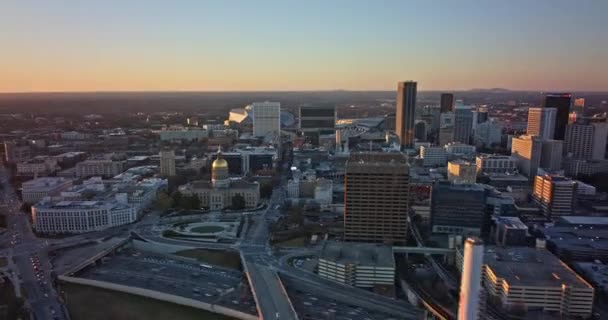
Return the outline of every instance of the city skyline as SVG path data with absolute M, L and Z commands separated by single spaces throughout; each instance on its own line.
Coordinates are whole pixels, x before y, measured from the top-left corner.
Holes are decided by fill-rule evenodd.
M 601 59 L 608 55 L 608 47 L 601 17 L 608 7 L 606 2 L 590 1 L 578 4 L 574 11 L 568 1 L 517 2 L 500 4 L 469 1 L 462 3 L 435 3 L 388 1 L 380 4 L 368 1 L 296 2 L 267 1 L 262 3 L 241 2 L 237 10 L 227 3 L 183 1 L 179 6 L 172 4 L 133 2 L 76 3 L 70 2 L 39 3 L 20 1 L 0 3 L 0 12 L 7 13 L 0 22 L 4 58 L 0 63 L 0 92 L 172 91 L 299 91 L 332 90 L 394 90 L 396 82 L 412 79 L 418 81 L 420 90 L 466 90 L 476 88 L 502 88 L 537 91 L 602 91 L 608 89 L 608 68 Z

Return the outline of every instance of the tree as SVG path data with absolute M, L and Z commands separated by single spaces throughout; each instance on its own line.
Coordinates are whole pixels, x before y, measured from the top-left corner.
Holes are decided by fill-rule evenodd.
M 246 206 L 246 202 L 244 197 L 240 194 L 235 194 L 232 198 L 231 204 L 232 208 L 233 209 L 237 210 L 241 210 L 245 208 Z
M 188 196 L 182 196 L 178 204 L 179 207 L 188 210 L 196 210 L 200 209 L 201 205 L 200 199 L 195 195 L 192 195 Z
M 171 196 L 173 203 L 173 204 L 177 204 L 179 206 L 180 203 L 183 197 L 183 196 L 180 191 L 174 191 L 171 195 Z
M 172 205 L 172 200 L 168 195 L 168 194 L 164 192 L 160 192 L 157 196 L 157 198 L 155 204 L 156 209 L 157 209 L 163 212 L 167 211 Z
M 20 210 L 23 212 L 30 213 L 31 211 L 31 205 L 27 203 L 24 202 L 21 207 Z
M 263 198 L 270 198 L 272 194 L 273 187 L 271 183 L 263 183 L 260 187 L 260 196 Z
M 188 178 L 184 175 L 182 174 L 178 174 L 180 175 L 173 176 L 168 178 L 168 188 L 169 192 L 172 192 L 178 189 L 179 186 L 184 184 L 188 182 Z

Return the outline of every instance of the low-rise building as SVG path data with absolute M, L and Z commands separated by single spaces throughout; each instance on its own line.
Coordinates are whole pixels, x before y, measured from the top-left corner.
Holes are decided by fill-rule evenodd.
M 184 140 L 191 141 L 196 140 L 200 140 L 209 136 L 208 131 L 199 128 L 178 126 L 173 126 L 160 131 L 159 133 L 161 141 L 178 142 Z
M 447 154 L 454 155 L 474 155 L 476 151 L 476 150 L 475 146 L 462 143 L 454 142 L 453 142 L 446 144 L 444 147 L 446 151 Z
M 124 171 L 125 161 L 120 159 L 114 154 L 103 154 L 92 157 L 82 162 L 76 163 L 75 170 L 76 177 L 82 178 L 94 176 L 111 177 L 115 176 Z
M 503 246 L 518 246 L 525 245 L 528 233 L 528 228 L 519 218 L 515 217 L 496 217 L 496 227 L 495 240 L 498 245 Z
M 63 191 L 57 196 L 51 196 L 45 197 L 34 205 L 31 211 L 33 226 L 36 231 L 42 233 L 79 233 L 97 231 L 134 222 L 144 211 L 152 205 L 159 191 L 167 188 L 167 180 L 159 179 L 147 179 L 139 181 L 126 181 L 106 180 L 96 177 L 85 181 L 80 185 L 75 186 Z
M 574 267 L 576 271 L 580 273 L 588 282 L 590 282 L 595 289 L 603 294 L 604 301 L 601 301 L 601 303 L 605 303 L 606 295 L 608 292 L 608 265 L 605 264 L 598 260 L 592 262 L 580 262 L 574 263 Z
M 386 289 L 393 290 L 395 273 L 395 263 L 391 246 L 377 244 L 355 243 L 344 243 L 328 241 L 324 243 L 319 259 L 318 272 L 319 276 L 327 279 L 356 287 L 367 288 L 373 288 L 379 291 Z
M 563 260 L 572 261 L 592 261 L 596 259 L 608 261 L 608 217 L 580 216 L 562 216 L 557 218 L 554 226 L 546 226 L 539 230 L 547 240 L 547 248 L 553 252 Z
M 444 147 L 424 147 L 423 145 L 420 149 L 420 156 L 423 160 L 423 166 L 445 166 L 447 161 L 447 153 Z
M 476 165 L 470 162 L 461 160 L 454 160 L 448 162 L 448 181 L 458 184 L 472 184 L 476 182 L 477 175 L 476 170 Z
M 562 215 L 569 215 L 573 213 L 573 205 L 576 192 L 576 182 L 575 182 L 562 176 L 548 175 L 536 176 L 534 181 L 533 198 L 536 203 L 540 206 L 545 216 L 550 217 Z
M 44 176 L 52 174 L 56 172 L 60 169 L 55 158 L 51 157 L 39 156 L 24 162 L 17 163 L 16 167 L 17 175 L 22 176 L 32 177 L 37 176 Z
M 608 172 L 608 160 L 592 160 L 576 159 L 569 157 L 564 159 L 564 170 L 566 175 L 573 177 L 577 177 L 585 175 L 592 175 L 600 173 L 604 173 Z
M 58 196 L 62 192 L 72 188 L 72 180 L 61 177 L 42 177 L 28 181 L 27 181 L 22 184 L 22 199 L 24 203 L 34 204 L 36 203 L 45 197 L 54 196 Z
M 36 231 L 42 233 L 80 233 L 105 230 L 110 227 L 118 226 L 134 222 L 137 218 L 137 209 L 119 200 L 107 201 L 90 201 L 86 200 L 72 201 L 55 201 L 51 200 L 45 201 L 44 199 L 32 207 L 32 216 L 33 226 Z
M 517 160 L 510 156 L 498 155 L 483 154 L 476 157 L 476 161 L 477 171 L 478 174 L 505 173 L 512 174 L 517 172 Z
M 594 288 L 565 264 L 547 250 L 540 248 L 519 247 L 513 248 L 487 247 L 484 257 L 484 273 L 483 282 L 488 294 L 496 298 L 505 310 L 541 310 L 547 312 L 556 312 L 568 317 L 577 317 L 588 318 L 592 315 L 594 295 Z

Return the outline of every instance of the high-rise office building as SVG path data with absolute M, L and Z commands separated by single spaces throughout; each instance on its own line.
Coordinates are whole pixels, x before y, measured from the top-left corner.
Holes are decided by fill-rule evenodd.
M 535 176 L 540 165 L 542 150 L 542 143 L 539 138 L 532 136 L 521 136 L 519 137 L 513 137 L 512 141 L 511 154 L 517 161 L 518 171 L 531 179 Z
M 159 154 L 160 156 L 160 172 L 161 176 L 166 177 L 168 177 L 175 176 L 176 172 L 175 163 L 175 155 L 173 150 L 161 150 Z
M 417 88 L 417 83 L 413 81 L 398 82 L 398 90 L 396 104 L 396 133 L 400 140 L 402 148 L 413 148 L 414 144 L 414 124 Z
M 473 126 L 473 115 L 471 106 L 456 106 L 454 109 L 454 141 L 469 144 L 472 134 Z
M 480 319 L 480 298 L 482 287 L 482 275 L 484 259 L 484 248 L 483 241 L 476 237 L 472 237 L 465 240 L 463 263 L 463 271 L 461 277 L 461 282 L 459 303 L 458 312 L 458 320 L 476 320 Z
M 257 137 L 264 137 L 270 135 L 278 135 L 280 132 L 280 102 L 270 102 L 266 101 L 264 102 L 255 102 L 251 104 L 253 124 L 253 135 Z
M 398 153 L 356 153 L 351 155 L 346 164 L 345 176 L 344 227 L 345 225 L 344 237 L 346 241 L 373 242 L 381 242 L 406 243 L 408 225 L 407 220 L 409 201 L 409 168 L 405 155 Z
M 431 224 L 433 233 L 437 233 L 463 235 L 480 235 L 483 227 L 486 204 L 486 192 L 484 188 L 477 184 L 453 184 L 446 182 L 438 182 L 432 187 L 431 206 Z
M 300 129 L 307 141 L 316 146 L 319 146 L 319 135 L 335 134 L 336 110 L 335 105 L 331 104 L 315 104 L 313 105 L 301 105 L 299 111 L 299 119 Z
M 485 122 L 489 120 L 489 115 L 487 107 L 483 106 L 477 109 L 477 124 L 480 124 Z
M 440 97 L 440 112 L 443 113 L 449 112 L 453 112 L 454 102 L 454 95 L 451 93 L 442 93 Z
M 540 167 L 545 169 L 552 170 L 559 170 L 562 168 L 563 152 L 563 141 L 559 140 L 542 140 L 541 160 Z
M 576 123 L 567 125 L 564 143 L 565 154 L 576 159 L 593 160 L 604 160 L 608 133 L 608 123 L 604 122 L 593 122 L 582 119 Z
M 429 126 L 425 121 L 421 120 L 416 120 L 415 122 L 414 131 L 414 135 L 416 140 L 419 141 L 426 141 L 427 139 L 427 127 L 429 127 Z
M 482 146 L 489 147 L 495 144 L 500 144 L 502 140 L 502 135 L 503 127 L 501 123 L 497 121 L 488 121 L 478 124 L 474 132 L 474 144 L 478 146 Z
M 555 132 L 555 124 L 557 112 L 557 109 L 553 108 L 530 108 L 528 111 L 528 117 L 527 134 L 533 136 L 537 136 L 544 140 L 549 139 L 553 139 Z
M 535 177 L 534 183 L 533 196 L 534 201 L 541 206 L 541 209 L 545 216 L 549 218 L 560 215 L 569 215 L 573 214 L 573 204 L 576 191 L 576 182 L 573 181 L 562 176 L 552 175 L 540 175 Z
M 564 140 L 566 127 L 568 123 L 569 114 L 572 95 L 569 93 L 550 93 L 545 96 L 543 107 L 546 108 L 553 108 L 557 109 L 555 125 L 555 132 L 554 139 L 559 140 Z
M 438 142 L 438 146 L 443 146 L 449 143 L 454 142 L 454 113 L 451 112 L 447 113 L 442 113 L 440 116 L 440 122 Z

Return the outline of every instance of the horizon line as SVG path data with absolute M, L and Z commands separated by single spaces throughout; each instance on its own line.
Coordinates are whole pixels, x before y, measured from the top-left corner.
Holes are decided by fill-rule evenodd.
M 362 89 L 358 90 L 346 89 L 327 89 L 311 90 L 307 89 L 303 90 L 282 90 L 277 90 L 96 90 L 92 91 L 88 90 L 62 91 L 63 90 L 19 91 L 0 91 L 0 95 L 15 95 L 38 94 L 105 94 L 128 93 L 313 93 L 317 92 L 321 93 L 340 92 L 395 92 L 398 90 L 382 89 Z M 538 93 L 571 93 L 575 92 L 596 93 L 608 93 L 608 89 L 604 90 L 592 90 L 580 89 L 576 90 L 532 89 L 489 88 L 473 88 L 469 89 L 439 89 L 419 90 L 416 92 L 442 92 L 446 93 L 480 91 L 494 91 Z

